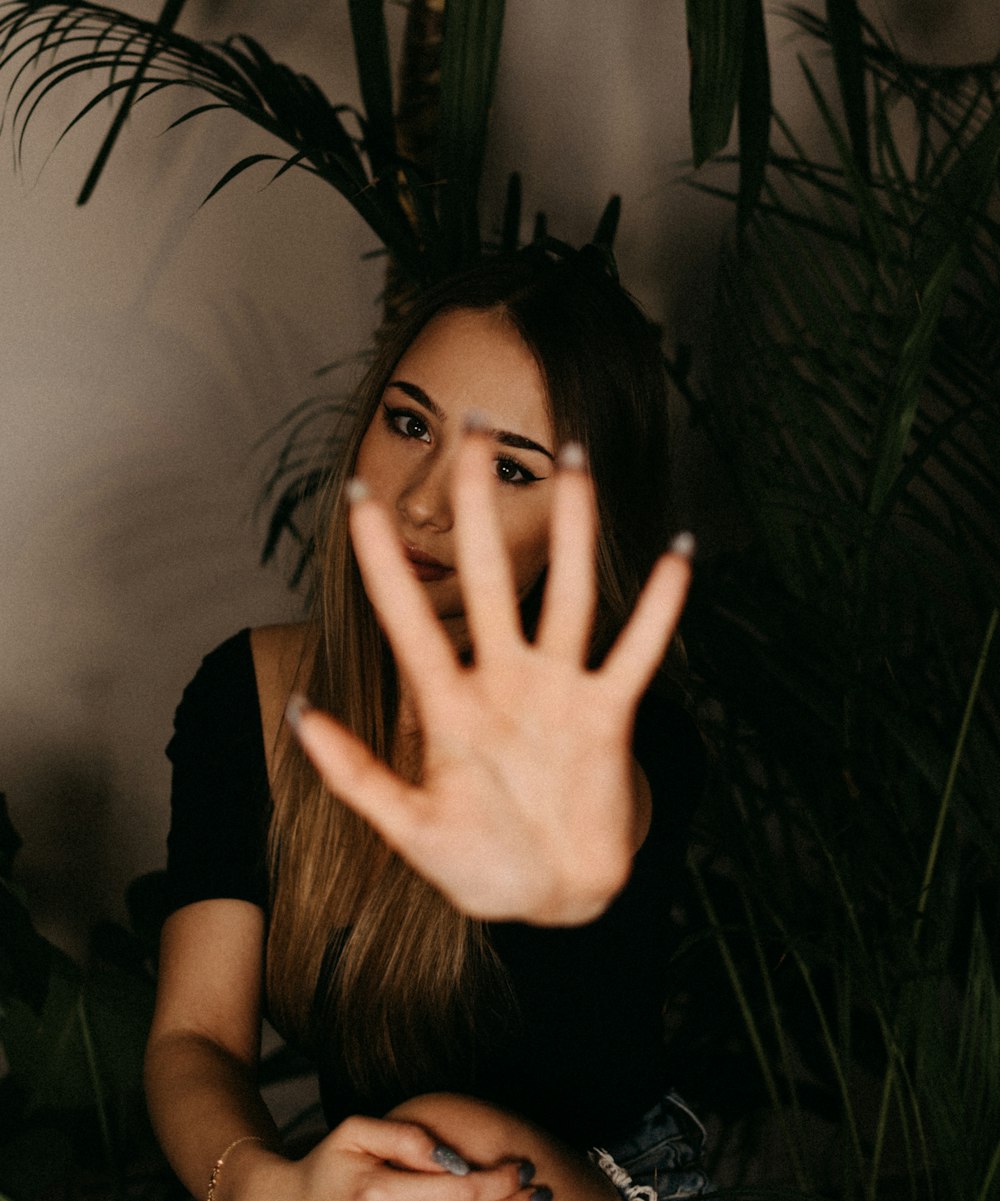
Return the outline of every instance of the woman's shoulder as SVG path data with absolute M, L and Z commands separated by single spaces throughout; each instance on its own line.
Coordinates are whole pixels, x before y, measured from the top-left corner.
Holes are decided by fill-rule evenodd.
M 306 691 L 311 667 L 311 628 L 306 622 L 263 626 L 249 630 L 249 641 L 259 703 L 264 743 L 269 753 L 269 771 L 273 776 L 272 750 L 281 745 L 284 713 L 290 696 L 294 693 Z
M 250 643 L 251 630 L 244 628 L 226 639 L 204 655 L 193 675 L 185 687 L 175 714 L 175 729 L 179 731 L 181 727 L 194 721 L 200 723 L 216 709 L 229 709 L 255 703 L 256 699 Z
M 248 632 L 255 654 L 260 650 L 265 653 L 280 653 L 290 650 L 300 651 L 304 645 L 308 633 L 311 628 L 310 623 L 303 621 L 298 622 L 280 623 L 263 625 L 250 628 Z
M 290 693 L 305 687 L 308 673 L 305 668 L 308 627 L 303 623 L 240 629 L 205 654 L 196 672 L 184 691 L 175 720 L 175 726 L 186 719 L 195 719 L 202 725 L 202 719 L 214 712 L 232 715 L 256 713 L 259 706 L 266 734 L 269 725 L 276 729 Z
M 257 626 L 246 631 L 258 680 L 265 684 L 295 684 L 301 674 L 309 641 L 310 626 L 305 622 Z

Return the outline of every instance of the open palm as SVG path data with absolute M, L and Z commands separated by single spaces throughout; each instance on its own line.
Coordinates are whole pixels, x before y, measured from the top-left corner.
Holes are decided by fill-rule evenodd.
M 411 573 L 388 514 L 360 490 L 351 510 L 352 539 L 366 587 L 415 703 L 423 741 L 423 768 L 419 785 L 405 781 L 372 755 L 368 747 L 324 713 L 306 708 L 297 717 L 298 734 L 329 789 L 364 816 L 407 861 L 463 911 L 476 918 L 570 925 L 595 919 L 624 884 L 638 839 L 642 779 L 630 753 L 635 708 L 664 654 L 682 608 L 690 573 L 686 555 L 666 554 L 655 566 L 630 620 L 599 670 L 585 666 L 597 592 L 593 564 L 595 525 L 593 483 L 568 454 L 554 480 L 549 569 L 537 638 L 530 644 L 523 635 L 512 576 L 494 509 L 495 482 L 487 439 L 468 435 L 459 455 L 453 482 L 457 563 L 474 655 L 473 666 L 461 664 L 423 589 Z

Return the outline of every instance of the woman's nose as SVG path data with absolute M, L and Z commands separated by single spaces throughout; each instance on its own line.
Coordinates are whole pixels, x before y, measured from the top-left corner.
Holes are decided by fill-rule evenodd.
M 413 475 L 399 495 L 397 506 L 401 515 L 415 528 L 430 526 L 440 530 L 450 529 L 453 521 L 450 492 L 450 471 L 444 461 L 436 457 L 428 456 Z

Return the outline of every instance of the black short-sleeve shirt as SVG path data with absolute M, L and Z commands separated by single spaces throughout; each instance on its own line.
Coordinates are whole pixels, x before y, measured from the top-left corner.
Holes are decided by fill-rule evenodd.
M 477 1059 L 475 1080 L 462 1082 L 463 1089 L 515 1109 L 580 1146 L 608 1140 L 634 1122 L 662 1093 L 670 1078 L 663 1040 L 662 1004 L 668 960 L 676 942 L 670 912 L 683 862 L 691 813 L 702 786 L 703 752 L 694 726 L 682 712 L 651 694 L 640 705 L 634 741 L 635 754 L 650 783 L 653 800 L 652 822 L 626 887 L 599 919 L 581 928 L 541 928 L 513 922 L 489 924 L 489 936 L 509 980 L 521 1021 Z M 249 631 L 243 630 L 207 656 L 182 697 L 167 753 L 173 763 L 172 816 L 168 845 L 168 885 L 171 908 L 210 898 L 239 898 L 267 908 L 265 851 L 270 795 Z M 383 1113 L 404 1096 L 360 1097 L 321 1065 L 320 1079 L 327 1119 L 334 1124 L 353 1112 Z

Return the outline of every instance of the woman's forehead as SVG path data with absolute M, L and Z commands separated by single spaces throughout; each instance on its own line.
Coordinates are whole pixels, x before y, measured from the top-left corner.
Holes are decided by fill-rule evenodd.
M 398 361 L 388 381 L 402 379 L 423 389 L 435 406 L 441 409 L 445 419 L 460 418 L 470 409 L 479 409 L 491 419 L 530 425 L 538 433 L 549 433 L 551 426 L 549 396 L 535 353 L 503 310 L 453 309 L 435 315 L 420 331 Z

